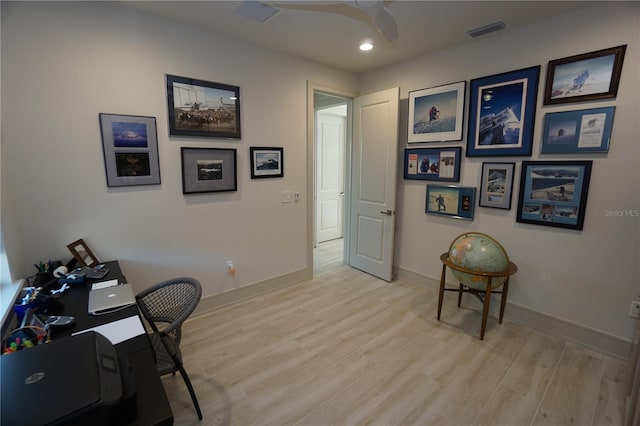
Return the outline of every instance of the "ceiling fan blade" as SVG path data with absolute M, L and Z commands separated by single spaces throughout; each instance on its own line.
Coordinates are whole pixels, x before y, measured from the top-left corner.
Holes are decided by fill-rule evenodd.
M 387 7 L 382 6 L 378 11 L 374 19 L 376 25 L 378 29 L 385 38 L 390 42 L 394 41 L 399 36 L 398 30 L 398 26 L 396 20 L 386 8 Z

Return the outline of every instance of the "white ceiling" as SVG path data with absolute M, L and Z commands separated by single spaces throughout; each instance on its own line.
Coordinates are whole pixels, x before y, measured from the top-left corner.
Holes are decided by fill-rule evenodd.
M 282 9 L 264 23 L 259 23 L 232 13 L 243 1 L 121 1 L 130 7 L 225 36 L 243 40 L 278 51 L 357 73 L 365 72 L 473 40 L 465 32 L 501 20 L 507 25 L 502 32 L 594 3 L 582 1 L 419 1 L 397 0 L 384 2 L 398 23 L 399 37 L 392 42 L 386 41 L 369 22 L 366 14 L 359 16 L 355 13 L 351 14 L 355 19 L 340 14 L 294 9 Z M 303 1 L 287 2 L 291 6 L 330 6 L 330 1 Z M 357 46 L 365 39 L 372 40 L 375 45 L 374 51 L 360 52 Z M 481 37 L 494 37 L 493 33 Z

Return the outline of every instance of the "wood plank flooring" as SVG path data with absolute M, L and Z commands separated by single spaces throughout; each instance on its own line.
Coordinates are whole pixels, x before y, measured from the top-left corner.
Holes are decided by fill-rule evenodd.
M 399 281 L 388 283 L 341 264 L 342 240 L 320 244 L 315 255 L 315 278 L 193 319 L 184 324 L 182 345 L 184 362 L 196 390 L 204 417 L 200 423 L 180 375 L 162 378 L 173 409 L 176 425 L 445 425 L 621 425 L 627 370 L 626 363 L 506 319 L 501 326 L 493 316 L 489 320 L 484 342 L 479 340 L 480 310 L 468 294 L 463 297 L 462 309 L 456 307 L 457 298 L 452 292 L 445 296 L 441 323 L 436 320 L 437 288 L 424 290 Z

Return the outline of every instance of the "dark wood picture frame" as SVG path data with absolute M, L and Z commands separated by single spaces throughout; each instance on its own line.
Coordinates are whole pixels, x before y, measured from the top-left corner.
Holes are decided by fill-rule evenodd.
M 241 135 L 240 106 L 240 88 L 235 86 L 166 74 L 166 85 L 169 125 L 169 135 L 175 135 L 239 139 Z
M 409 148 L 405 149 L 404 160 L 404 179 L 411 180 L 424 180 L 443 181 L 458 182 L 460 179 L 460 168 L 462 152 L 461 147 L 443 147 L 441 148 Z
M 251 179 L 284 177 L 283 148 L 281 147 L 250 147 Z
M 196 193 L 237 191 L 237 162 L 236 149 L 210 148 L 203 148 L 181 147 L 183 194 Z
M 471 80 L 470 87 L 470 105 L 466 157 L 486 156 L 531 156 L 532 150 L 540 66 L 535 66 Z
M 544 105 L 557 104 L 613 98 L 617 96 L 618 88 L 626 49 L 626 45 L 614 47 L 586 53 L 549 61 L 547 71 L 544 98 Z
M 521 168 L 520 187 L 516 222 L 580 230 L 583 229 L 592 164 L 592 160 L 587 161 L 523 161 Z
M 93 267 L 100 263 L 96 256 L 93 253 L 86 243 L 83 239 L 79 239 L 67 245 L 67 247 L 72 254 L 76 260 L 78 266 L 82 266 Z

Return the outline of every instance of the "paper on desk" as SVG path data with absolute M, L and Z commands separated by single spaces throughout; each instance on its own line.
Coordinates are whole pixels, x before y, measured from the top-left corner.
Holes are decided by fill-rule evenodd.
M 95 290 L 108 287 L 117 286 L 118 284 L 118 279 L 113 279 L 111 280 L 104 281 L 100 282 L 97 282 L 92 284 L 91 290 Z
M 130 317 L 119 320 L 95 327 L 73 333 L 72 335 L 75 335 L 89 331 L 94 331 L 99 333 L 106 337 L 114 345 L 134 337 L 146 333 L 139 317 L 134 315 Z

